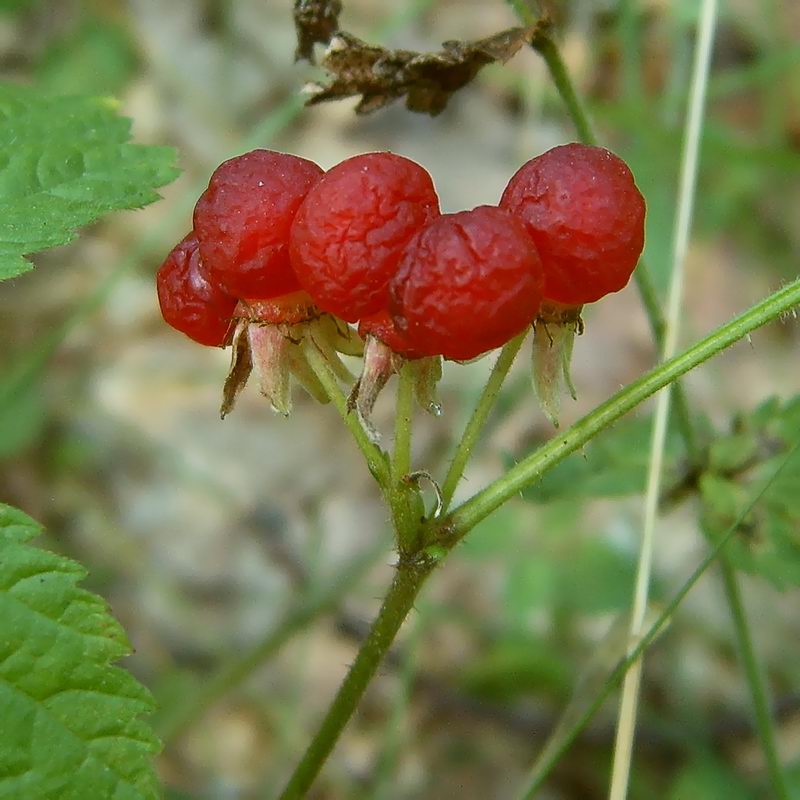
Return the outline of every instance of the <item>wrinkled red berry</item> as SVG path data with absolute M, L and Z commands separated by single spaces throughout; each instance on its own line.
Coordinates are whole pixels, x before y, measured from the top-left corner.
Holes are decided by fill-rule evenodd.
M 207 188 L 198 201 L 194 211 L 194 226 L 203 259 L 209 273 L 226 292 L 240 299 L 268 299 L 300 288 L 290 264 L 288 250 L 289 231 L 296 212 L 307 192 L 322 176 L 323 170 L 311 161 L 291 155 L 262 149 L 258 149 L 224 162 L 214 172 Z
M 377 312 L 386 306 L 388 282 L 396 270 L 403 249 L 414 234 L 439 213 L 438 200 L 431 177 L 424 168 L 410 160 L 388 152 L 376 152 L 349 158 L 333 168 L 309 192 L 296 216 L 291 233 L 291 256 L 294 269 L 301 284 L 321 308 L 351 323 Z
M 539 252 L 545 272 L 545 298 L 565 304 L 578 305 L 598 300 L 607 293 L 619 291 L 626 285 L 637 263 L 644 244 L 645 201 L 635 184 L 631 171 L 621 159 L 603 148 L 575 143 L 554 148 L 524 164 L 510 180 L 499 204 L 524 220 Z
M 408 359 L 417 359 L 426 355 L 413 347 L 407 339 L 396 327 L 388 311 L 384 309 L 368 317 L 363 318 L 359 323 L 358 332 L 363 339 L 370 335 L 381 341 L 392 351 Z
M 188 235 L 170 252 L 157 273 L 157 292 L 163 318 L 170 325 L 201 344 L 212 346 L 222 346 L 225 342 L 237 301 L 223 291 L 208 277 L 200 256 L 197 239 L 193 233 Z
M 541 302 L 543 283 L 542 267 L 534 244 L 521 221 L 504 210 L 494 207 L 482 206 L 470 211 L 440 216 L 419 232 L 406 248 L 398 270 L 390 285 L 390 307 L 395 324 L 413 346 L 426 355 L 441 355 L 454 360 L 468 360 L 505 343 L 534 320 Z

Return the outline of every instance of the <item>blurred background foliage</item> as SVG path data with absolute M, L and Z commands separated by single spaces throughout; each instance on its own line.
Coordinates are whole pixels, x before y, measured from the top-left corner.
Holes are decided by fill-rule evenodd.
M 118 97 L 139 141 L 177 146 L 183 174 L 153 207 L 106 218 L 71 245 L 36 257 L 37 269 L 0 289 L 0 483 L 3 498 L 46 524 L 50 547 L 78 558 L 91 569 L 91 586 L 108 598 L 137 648 L 128 665 L 159 697 L 167 746 L 158 766 L 173 798 L 252 798 L 272 795 L 291 768 L 354 654 L 391 573 L 386 512 L 334 411 L 300 396 L 291 419 L 277 419 L 252 390 L 223 424 L 216 415 L 226 355 L 196 346 L 161 323 L 152 278 L 167 249 L 188 230 L 193 202 L 220 160 L 258 145 L 291 151 L 328 166 L 358 151 L 390 149 L 421 161 L 434 175 L 446 211 L 496 202 L 507 179 L 524 160 L 575 136 L 541 63 L 531 51 L 485 71 L 435 119 L 411 115 L 398 105 L 366 118 L 353 115 L 354 100 L 303 110 L 297 90 L 319 71 L 293 62 L 294 36 L 289 0 L 6 0 L 0 4 L 0 70 L 5 80 L 39 84 L 58 94 L 89 93 Z M 619 615 L 630 605 L 648 437 L 647 411 L 607 433 L 479 527 L 432 583 L 313 792 L 319 798 L 509 798 Z M 797 274 L 800 245 L 800 6 L 793 0 L 723 1 L 711 81 L 683 323 L 687 342 Z M 680 143 L 697 4 L 691 0 L 598 0 L 554 4 L 563 53 L 605 142 L 628 160 L 648 201 L 647 258 L 662 289 L 666 285 Z M 763 768 L 717 576 L 708 574 L 648 656 L 631 798 L 766 798 Z M 688 378 L 689 397 L 704 426 L 728 434 L 716 451 L 720 474 L 702 479 L 703 526 L 711 535 L 735 515 L 744 483 L 731 479 L 766 435 L 798 435 L 797 325 L 773 325 Z M 763 512 L 770 535 L 785 544 L 764 567 L 743 547 L 736 563 L 757 574 L 744 582 L 753 631 L 774 692 L 781 749 L 800 797 L 800 621 L 797 610 L 797 483 L 794 479 Z M 341 22 L 348 31 L 388 46 L 433 51 L 443 40 L 480 38 L 516 23 L 502 0 L 348 0 Z M 567 424 L 650 365 L 656 354 L 633 286 L 586 312 L 587 332 L 576 345 L 574 374 L 580 397 L 565 413 Z M 677 441 L 669 449 L 666 487 L 674 487 L 657 545 L 655 600 L 667 598 L 706 552 L 697 505 Z M 468 494 L 551 434 L 531 395 L 522 357 L 462 489 Z M 491 360 L 445 369 L 443 420 L 419 419 L 415 464 L 439 469 L 483 382 Z M 548 798 L 605 797 L 615 709 L 611 703 L 552 775 Z M 208 678 L 254 649 L 252 657 L 215 683 Z M 391 399 L 382 397 L 376 417 L 385 429 L 391 417 Z M 188 724 L 185 709 L 211 707 Z M 783 398 L 749 413 L 771 395 Z

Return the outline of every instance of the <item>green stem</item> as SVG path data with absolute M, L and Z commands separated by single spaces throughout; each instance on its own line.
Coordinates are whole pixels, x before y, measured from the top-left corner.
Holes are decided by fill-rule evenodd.
M 309 745 L 281 795 L 281 800 L 295 800 L 304 796 L 316 777 L 354 711 L 364 692 L 414 603 L 425 581 L 432 571 L 436 562 L 432 559 L 418 559 L 414 561 L 401 561 L 378 615 L 354 662 L 326 714 L 317 733 Z
M 404 362 L 400 369 L 396 405 L 394 450 L 391 466 L 391 484 L 392 506 L 399 547 L 406 552 L 413 550 L 413 538 L 416 534 L 416 527 L 412 511 L 412 487 L 403 480 L 411 472 L 411 448 L 414 390 L 414 378 L 411 365 Z
M 526 330 L 507 343 L 500 352 L 476 406 L 460 440 L 441 488 L 442 498 L 442 513 L 446 512 L 452 500 L 454 493 L 482 429 L 493 407 L 504 381 L 527 334 Z
M 399 481 L 411 471 L 411 442 L 413 407 L 413 373 L 408 363 L 404 363 L 400 368 L 396 407 L 394 451 L 392 462 L 392 476 L 395 482 Z
M 449 548 L 455 545 L 470 529 L 517 493 L 538 479 L 546 471 L 582 446 L 598 433 L 657 391 L 759 327 L 787 312 L 800 302 L 800 278 L 768 297 L 680 354 L 662 363 L 619 392 L 576 423 L 563 434 L 550 440 L 542 447 L 509 470 L 506 474 L 465 502 L 439 524 L 438 533 L 442 544 Z
M 350 413 L 347 407 L 347 400 L 329 366 L 313 341 L 308 336 L 302 345 L 309 365 L 326 391 L 345 424 L 349 429 L 366 460 L 370 472 L 385 492 L 390 485 L 389 465 L 385 453 L 372 442 L 361 424 L 356 414 Z
M 192 693 L 190 702 L 180 704 L 175 711 L 166 714 L 159 732 L 164 744 L 168 745 L 184 732 L 188 727 L 200 718 L 222 697 L 232 688 L 239 685 L 273 656 L 289 640 L 322 615 L 334 609 L 342 599 L 365 575 L 388 550 L 388 542 L 384 539 L 379 544 L 346 566 L 324 587 L 312 592 L 287 612 L 283 619 L 247 652 L 223 667 L 203 683 L 199 691 Z
M 778 753 L 767 688 L 763 674 L 758 661 L 748 624 L 735 569 L 726 553 L 719 559 L 724 588 L 735 629 L 740 661 L 746 676 L 751 696 L 757 729 L 775 797 L 781 800 L 790 800 L 790 795 Z
M 639 658 L 659 634 L 662 628 L 669 620 L 688 593 L 718 556 L 723 555 L 723 549 L 734 536 L 742 524 L 797 452 L 800 444 L 795 444 L 768 479 L 764 482 L 737 518 L 664 609 L 628 655 L 611 674 L 601 690 L 586 709 L 552 745 L 547 747 L 532 769 L 526 788 L 520 796 L 524 800 L 534 798 L 543 785 L 551 770 L 561 759 L 580 733 L 588 724 L 610 695 L 620 684 L 628 670 Z
M 531 45 L 542 57 L 545 61 L 555 85 L 575 125 L 580 141 L 586 144 L 597 145 L 597 138 L 593 130 L 586 111 L 575 89 L 558 48 L 548 34 L 544 33 L 532 39 Z

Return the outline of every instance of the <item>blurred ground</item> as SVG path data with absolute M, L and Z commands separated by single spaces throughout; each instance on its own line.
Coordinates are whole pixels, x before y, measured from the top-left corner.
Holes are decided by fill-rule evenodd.
M 310 587 L 319 586 L 386 533 L 387 517 L 355 447 L 333 411 L 297 394 L 295 413 L 287 420 L 274 417 L 251 386 L 224 424 L 216 414 L 227 354 L 194 345 L 162 324 L 152 280 L 162 256 L 188 229 L 193 202 L 220 160 L 258 145 L 305 155 L 326 167 L 363 150 L 390 149 L 422 162 L 433 175 L 446 211 L 496 202 L 509 176 L 527 158 L 575 136 L 536 56 L 524 51 L 503 68 L 489 68 L 436 119 L 411 115 L 398 105 L 370 117 L 355 118 L 352 101 L 301 111 L 294 94 L 316 71 L 292 62 L 295 44 L 288 0 L 77 2 L 8 2 L 0 19 L 0 67 L 6 79 L 40 81 L 58 92 L 110 93 L 118 97 L 139 141 L 175 145 L 184 171 L 158 204 L 93 226 L 75 244 L 36 258 L 37 269 L 0 290 L 2 369 L 25 362 L 41 372 L 22 421 L 0 436 L 1 497 L 47 524 L 51 546 L 77 556 L 91 569 L 90 584 L 108 598 L 137 649 L 129 665 L 169 709 L 219 664 L 251 647 Z M 629 600 L 641 506 L 637 500 L 515 504 L 499 512 L 437 575 L 402 636 L 397 656 L 375 683 L 312 794 L 321 798 L 511 798 L 600 637 Z M 724 5 L 715 58 L 683 324 L 687 343 L 796 275 L 800 245 L 800 14 L 796 2 L 733 0 Z M 160 766 L 173 798 L 253 798 L 273 795 L 297 758 L 351 659 L 391 574 L 389 546 L 364 579 L 354 582 L 341 609 L 315 622 L 164 751 Z M 628 159 L 649 204 L 647 257 L 662 288 L 665 283 L 695 2 L 559 3 L 565 59 L 589 101 L 603 141 Z M 762 767 L 747 724 L 748 706 L 716 577 L 705 577 L 649 659 L 632 798 L 749 797 Z M 768 396 L 796 394 L 798 327 L 790 322 L 765 329 L 688 378 L 692 405 L 718 425 Z M 587 333 L 576 345 L 574 376 L 581 397 L 564 415 L 568 423 L 653 364 L 654 350 L 634 286 L 587 311 Z M 446 39 L 479 38 L 515 23 L 504 2 L 348 0 L 342 27 L 390 46 L 430 50 Z M 782 741 L 788 761 L 800 759 L 797 706 L 800 654 L 797 591 L 779 594 L 762 581 L 746 579 L 746 596 L 758 644 L 783 711 Z M 508 457 L 520 456 L 551 434 L 528 389 L 525 358 L 521 358 L 483 448 L 468 470 L 465 495 L 497 475 Z M 440 470 L 491 365 L 491 357 L 467 367 L 448 365 L 442 390 L 445 417 L 418 419 L 415 464 Z M 615 713 L 611 705 L 556 771 L 548 798 L 604 797 Z M 691 502 L 664 519 L 656 561 L 657 599 L 679 586 L 706 550 Z M 379 403 L 378 422 L 389 433 L 390 391 Z M 52 358 L 37 367 L 37 352 L 64 335 Z

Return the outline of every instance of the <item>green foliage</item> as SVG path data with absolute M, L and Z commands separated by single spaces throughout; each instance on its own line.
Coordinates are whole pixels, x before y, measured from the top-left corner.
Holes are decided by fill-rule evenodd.
M 717 540 L 741 513 L 755 485 L 774 470 L 787 451 L 800 438 L 800 396 L 784 403 L 774 398 L 759 406 L 752 414 L 739 416 L 730 434 L 716 439 L 709 453 L 709 470 L 699 479 L 703 506 L 702 525 L 711 540 Z M 728 554 L 735 565 L 741 569 L 761 575 L 781 589 L 800 585 L 800 457 L 794 457 L 773 484 L 756 511 L 742 523 L 738 537 L 728 546 Z
M 80 92 L 86 94 L 116 94 L 126 85 L 136 67 L 136 57 L 131 40 L 126 30 L 120 26 L 99 18 L 89 17 L 77 29 L 55 42 L 45 51 L 35 73 L 40 87 L 55 94 Z
M 114 798 L 118 800 L 140 800 L 158 797 L 157 781 L 150 758 L 159 748 L 158 741 L 140 716 L 154 710 L 150 694 L 131 675 L 111 663 L 131 652 L 125 634 L 100 597 L 78 587 L 86 571 L 77 563 L 27 544 L 42 529 L 21 511 L 0 504 L 0 715 L 4 735 L 0 739 L 0 798 Z
M 0 211 L 0 280 L 16 276 L 32 268 L 23 255 L 67 243 L 75 237 L 75 229 L 92 222 L 111 210 L 141 207 L 159 198 L 155 188 L 170 182 L 177 174 L 172 149 L 129 144 L 130 121 L 115 114 L 113 101 L 103 98 L 70 96 L 62 97 L 49 96 L 36 89 L 0 83 Z
M 570 684 L 573 677 L 569 662 L 553 647 L 552 642 L 519 636 L 505 638 L 494 643 L 466 666 L 462 680 L 464 688 L 471 693 L 495 701 L 507 701 L 516 699 L 523 695 L 568 696 Z
M 725 798 L 725 800 L 752 800 L 753 794 L 743 781 L 739 777 L 723 764 L 717 761 L 709 759 L 704 759 L 691 764 L 680 771 L 667 796 L 668 800 L 684 800 L 688 798 Z
M 648 445 L 653 421 L 648 417 L 628 417 L 600 434 L 585 447 L 582 452 L 573 454 L 545 474 L 540 481 L 525 490 L 523 494 L 526 499 L 541 502 L 570 498 L 615 497 L 644 492 L 649 454 Z M 668 486 L 676 475 L 681 451 L 681 446 L 677 436 L 669 436 L 666 443 L 664 473 L 665 482 Z

